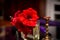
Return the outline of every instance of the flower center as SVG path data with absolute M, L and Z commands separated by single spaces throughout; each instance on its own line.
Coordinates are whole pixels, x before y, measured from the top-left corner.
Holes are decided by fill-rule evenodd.
M 27 19 L 30 19 L 33 18 L 29 15 L 28 14 Z

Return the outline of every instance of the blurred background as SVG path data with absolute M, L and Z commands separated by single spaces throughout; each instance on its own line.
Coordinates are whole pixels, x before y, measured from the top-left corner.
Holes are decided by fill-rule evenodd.
M 9 37 L 4 35 L 8 35 L 10 33 L 11 35 L 11 32 L 9 32 L 11 29 L 12 25 L 10 23 L 11 19 L 10 21 L 10 16 L 13 16 L 14 14 L 17 10 L 21 10 L 21 11 L 30 7 L 31 7 L 37 11 L 39 16 L 39 17 L 50 16 L 51 17 L 50 20 L 54 21 L 58 20 L 56 21 L 60 21 L 60 0 L 0 0 L 0 39 L 2 40 L 3 37 L 3 40 L 5 40 L 5 37 Z M 60 40 L 60 27 L 56 26 L 58 27 L 54 26 L 53 28 L 53 26 L 49 26 L 49 31 L 52 35 L 52 39 L 55 40 Z M 8 32 L 8 30 L 9 30 L 9 31 Z M 15 37 L 15 36 L 14 35 L 14 37 Z

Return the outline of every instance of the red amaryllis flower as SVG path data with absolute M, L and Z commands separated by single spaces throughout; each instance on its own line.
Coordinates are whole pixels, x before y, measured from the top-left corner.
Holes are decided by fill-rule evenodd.
M 30 8 L 29 9 L 23 10 L 22 14 L 20 11 L 18 11 L 16 12 L 13 18 L 11 23 L 15 26 L 17 27 L 15 28 L 19 29 L 17 30 L 21 32 L 22 31 L 26 36 L 28 33 L 32 33 L 32 31 L 36 24 L 39 17 L 38 18 L 37 13 L 34 9 Z
M 22 16 L 24 20 L 22 20 L 20 19 L 24 25 L 28 26 L 35 27 L 36 23 L 38 19 L 37 13 L 34 9 L 30 8 L 29 9 L 23 10 L 22 14 L 24 15 Z

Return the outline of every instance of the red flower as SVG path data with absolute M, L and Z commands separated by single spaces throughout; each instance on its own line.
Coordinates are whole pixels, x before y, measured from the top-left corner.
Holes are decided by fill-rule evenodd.
M 28 33 L 32 33 L 32 31 L 36 24 L 39 17 L 38 18 L 37 13 L 34 9 L 30 8 L 29 9 L 23 10 L 22 14 L 20 11 L 17 11 L 14 16 L 14 18 L 13 18 L 11 23 L 15 26 L 17 27 L 15 28 L 19 29 L 17 30 L 21 32 L 22 31 L 26 36 Z
M 24 15 L 22 17 L 26 20 L 22 20 L 20 19 L 24 25 L 28 26 L 35 27 L 36 23 L 38 19 L 37 12 L 31 8 L 25 10 L 23 10 L 22 14 Z

